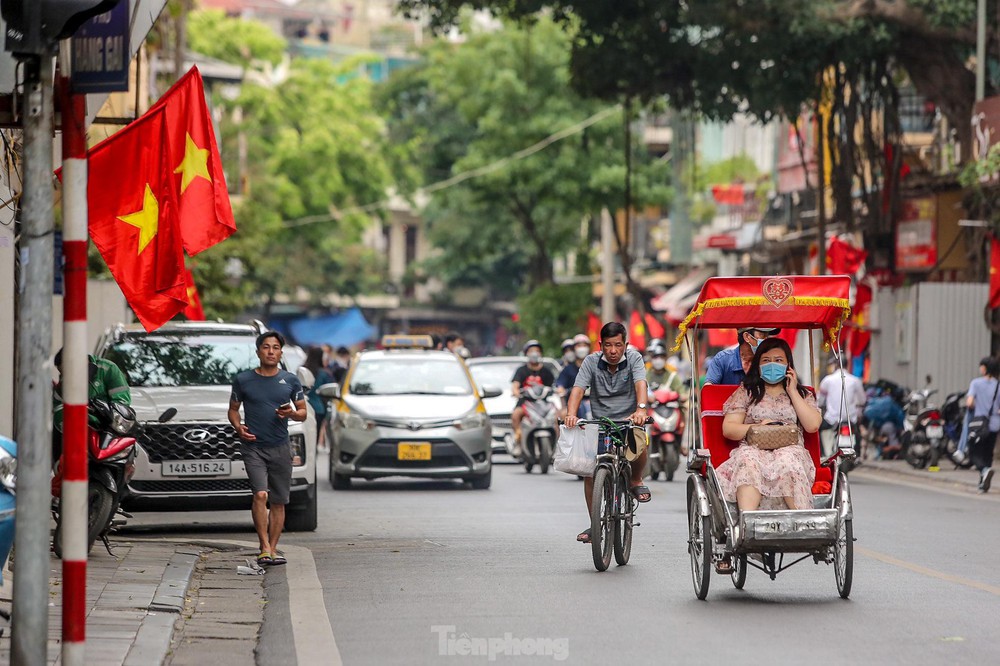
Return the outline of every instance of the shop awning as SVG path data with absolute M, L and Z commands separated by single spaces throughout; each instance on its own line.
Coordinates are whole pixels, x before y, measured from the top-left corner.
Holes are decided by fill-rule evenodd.
M 351 308 L 339 313 L 312 317 L 304 317 L 278 322 L 269 322 L 274 329 L 291 334 L 297 344 L 304 346 L 326 344 L 336 347 L 341 346 L 351 346 L 377 337 L 377 330 L 366 320 L 359 308 Z
M 675 325 L 684 319 L 696 302 L 702 286 L 707 279 L 715 275 L 715 268 L 703 267 L 693 270 L 663 294 L 651 300 L 651 307 L 655 310 L 666 313 L 666 319 Z

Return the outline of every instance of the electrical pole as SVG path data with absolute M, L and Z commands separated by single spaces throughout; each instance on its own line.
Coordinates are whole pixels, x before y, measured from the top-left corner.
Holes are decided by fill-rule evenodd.
M 986 0 L 977 0 L 976 56 L 975 87 L 975 101 L 980 101 L 984 99 L 985 93 L 986 53 Z
M 33 666 L 47 662 L 49 580 L 49 511 L 50 503 L 52 393 L 49 362 L 52 332 L 52 296 L 54 275 L 53 146 L 52 52 L 44 52 L 39 56 L 24 59 L 24 170 L 20 243 L 21 272 L 17 313 L 17 382 L 16 439 L 18 443 L 18 480 L 16 514 L 16 566 L 14 570 L 11 663 L 15 666 Z
M 601 315 L 602 323 L 607 323 L 615 320 L 616 316 L 615 298 L 614 289 L 615 285 L 614 272 L 614 233 L 612 216 L 605 207 L 601 213 L 601 256 L 602 278 L 602 298 Z

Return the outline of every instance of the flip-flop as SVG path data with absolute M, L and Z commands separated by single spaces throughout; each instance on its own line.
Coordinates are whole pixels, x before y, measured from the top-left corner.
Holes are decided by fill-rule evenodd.
M 283 556 L 275 552 L 272 556 L 272 560 L 271 564 L 275 566 L 279 565 L 283 565 L 287 563 L 287 559 Z
M 264 566 L 273 564 L 274 560 L 269 552 L 263 551 L 258 555 L 257 560 L 258 565 Z
M 644 485 L 632 486 L 630 491 L 638 502 L 643 503 L 649 502 L 651 499 L 651 493 L 648 487 Z M 642 499 L 642 495 L 646 495 L 646 499 Z
M 577 535 L 577 541 L 582 543 L 589 544 L 591 541 L 591 529 L 589 528 Z

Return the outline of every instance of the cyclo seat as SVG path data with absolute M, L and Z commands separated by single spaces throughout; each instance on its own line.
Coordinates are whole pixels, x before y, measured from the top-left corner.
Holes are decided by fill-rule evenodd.
M 740 385 L 722 385 L 708 384 L 701 389 L 701 417 L 703 446 L 709 449 L 711 456 L 711 465 L 716 468 L 728 459 L 732 452 L 739 446 L 739 442 L 728 439 L 722 434 L 723 412 L 723 404 Z M 816 470 L 812 491 L 814 495 L 822 495 L 831 493 L 832 473 L 830 468 L 820 467 L 821 451 L 818 431 L 813 433 L 804 433 L 804 445 L 813 460 Z M 815 395 L 813 387 L 804 387 Z

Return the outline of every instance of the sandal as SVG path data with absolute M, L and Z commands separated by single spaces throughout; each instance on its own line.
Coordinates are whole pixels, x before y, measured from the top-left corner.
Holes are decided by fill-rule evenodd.
M 577 541 L 583 543 L 587 544 L 591 543 L 591 529 L 589 528 L 577 535 Z
M 728 575 L 732 574 L 734 570 L 731 560 L 728 556 L 716 562 L 715 568 L 717 573 L 721 574 Z
M 258 565 L 263 566 L 270 565 L 274 563 L 274 561 L 270 553 L 266 551 L 262 551 L 258 556 L 256 561 Z
M 275 566 L 279 565 L 283 565 L 287 563 L 287 559 L 284 556 L 277 553 L 272 554 L 272 560 L 271 564 Z
M 645 503 L 651 501 L 651 493 L 648 487 L 644 485 L 632 486 L 630 491 L 637 501 L 641 503 Z M 646 499 L 642 499 L 644 495 Z

